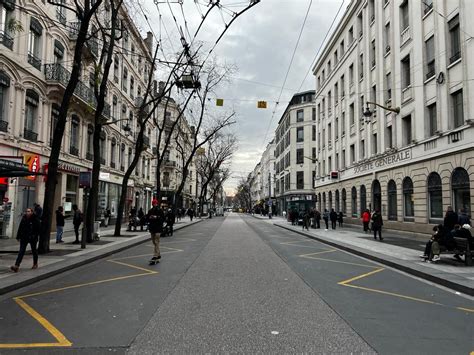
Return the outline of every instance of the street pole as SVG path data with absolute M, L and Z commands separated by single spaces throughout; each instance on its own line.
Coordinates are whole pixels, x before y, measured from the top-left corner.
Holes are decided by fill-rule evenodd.
M 81 233 L 81 249 L 85 249 L 86 247 L 87 226 L 87 213 L 82 212 L 84 213 L 81 214 L 84 216 L 82 226 L 83 224 L 83 227 Z M 84 207 L 83 211 L 88 211 L 87 210 L 87 205 L 89 192 L 89 188 L 85 187 L 84 189 L 84 193 L 85 197 Z

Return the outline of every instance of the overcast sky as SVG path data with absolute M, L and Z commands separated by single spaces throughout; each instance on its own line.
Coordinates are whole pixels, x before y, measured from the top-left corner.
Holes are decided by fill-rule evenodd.
M 235 153 L 232 164 L 233 176 L 225 185 L 226 192 L 232 195 L 240 179 L 247 176 L 259 161 L 267 143 L 272 139 L 277 124 L 286 106 L 295 92 L 315 89 L 315 81 L 310 69 L 316 54 L 339 8 L 344 3 L 338 18 L 342 15 L 350 0 L 263 0 L 237 19 L 214 50 L 220 61 L 235 65 L 238 69 L 230 84 L 224 87 L 216 95 L 224 100 L 224 109 L 234 109 L 237 115 L 237 123 L 233 129 L 237 133 L 239 140 L 239 149 Z M 170 6 L 163 0 L 157 1 L 163 21 L 159 21 L 158 9 L 152 0 L 143 0 L 143 9 L 146 14 L 156 36 L 161 37 L 165 46 L 179 49 L 179 42 L 173 44 L 178 36 L 178 30 L 171 14 L 172 9 L 178 23 L 185 32 L 185 27 L 180 5 L 170 0 Z M 249 0 L 220 0 L 226 9 L 221 12 L 215 11 L 213 16 L 209 18 L 198 39 L 208 44 L 213 43 L 223 28 L 224 23 L 230 20 L 227 9 L 238 11 Z M 189 31 L 193 35 L 200 18 L 200 12 L 205 12 L 205 5 L 196 5 L 194 0 L 184 0 L 183 8 Z M 276 105 L 306 13 L 311 2 L 311 7 L 278 105 Z M 149 30 L 141 9 L 135 7 L 131 9 L 133 18 L 138 18 L 142 32 Z M 268 102 L 267 109 L 257 109 L 257 103 L 260 99 Z M 206 4 L 206 0 L 201 0 L 197 3 Z

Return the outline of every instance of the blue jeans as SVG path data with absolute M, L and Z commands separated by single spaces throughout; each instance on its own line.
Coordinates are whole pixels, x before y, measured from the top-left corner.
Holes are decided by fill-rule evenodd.
M 56 226 L 57 229 L 56 234 L 56 242 L 58 242 L 62 240 L 62 236 L 64 228 L 64 226 Z

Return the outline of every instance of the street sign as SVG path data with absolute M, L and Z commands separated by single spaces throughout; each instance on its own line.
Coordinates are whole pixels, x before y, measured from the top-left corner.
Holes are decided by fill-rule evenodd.
M 90 171 L 86 171 L 88 172 L 80 172 L 79 175 L 79 187 L 82 188 L 90 188 L 91 186 L 91 181 L 92 175 Z

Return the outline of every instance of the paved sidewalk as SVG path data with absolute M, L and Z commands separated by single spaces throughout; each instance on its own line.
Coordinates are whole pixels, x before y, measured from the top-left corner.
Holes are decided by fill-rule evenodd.
M 20 244 L 14 239 L 0 239 L 0 295 L 12 291 L 71 269 L 75 268 L 137 245 L 146 242 L 150 240 L 150 234 L 146 231 L 126 231 L 125 223 L 120 237 L 113 237 L 115 226 L 110 226 L 106 228 L 101 228 L 100 233 L 100 240 L 87 244 L 86 249 L 81 249 L 80 245 L 71 244 L 75 239 L 73 231 L 66 231 L 63 236 L 64 243 L 56 244 L 55 237 L 51 237 L 50 252 L 39 256 L 39 268 L 36 270 L 31 270 L 32 262 L 32 255 L 29 247 L 21 265 L 19 273 L 15 273 L 10 270 L 10 266 L 14 264 Z M 192 225 L 201 221 L 201 219 L 195 219 L 191 223 L 188 218 L 183 218 L 173 226 L 175 231 Z
M 424 238 L 401 235 L 395 232 L 389 231 L 383 233 L 384 241 L 374 240 L 372 235 L 363 233 L 362 227 L 358 228 L 351 226 L 341 228 L 325 230 L 323 220 L 321 229 L 302 230 L 302 226 L 293 226 L 283 218 L 278 216 L 271 219 L 258 215 L 253 216 L 276 226 L 290 230 L 327 244 L 370 259 L 397 269 L 469 295 L 474 296 L 474 266 L 469 267 L 455 260 L 450 254 L 442 255 L 440 263 L 423 262 L 418 255 L 423 254 L 425 244 L 429 237 Z

